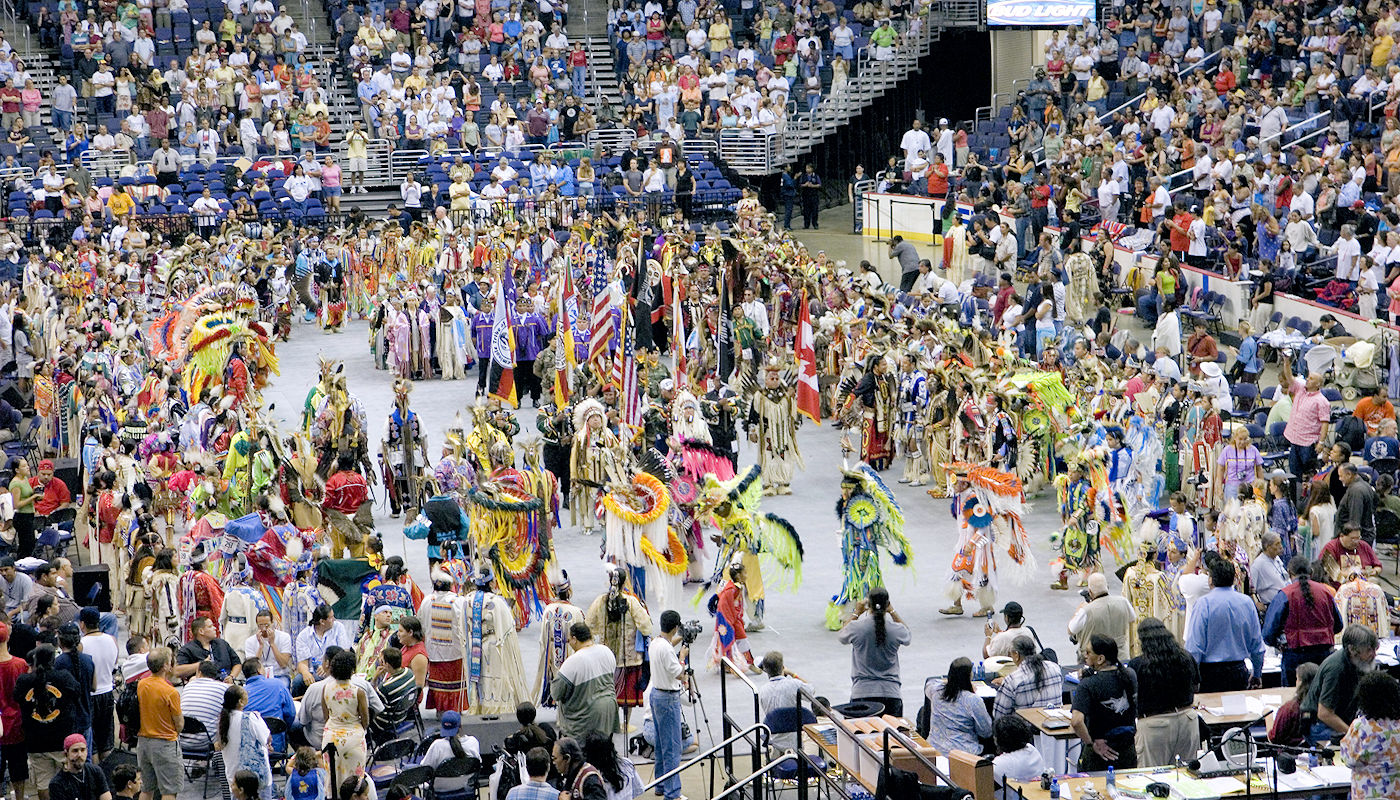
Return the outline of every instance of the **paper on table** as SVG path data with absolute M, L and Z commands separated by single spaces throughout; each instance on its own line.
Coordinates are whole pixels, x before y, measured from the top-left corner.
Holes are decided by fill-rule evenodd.
M 1053 709 L 1043 709 L 1044 713 L 1047 718 L 1069 719 L 1071 716 L 1070 712 L 1064 709 L 1057 708 Z
M 1329 783 L 1336 784 L 1349 783 L 1351 780 L 1351 771 L 1348 767 L 1340 765 L 1319 765 L 1321 766 L 1310 768 L 1309 771 L 1319 778 Z
M 1244 782 L 1234 777 L 1224 776 L 1200 781 L 1212 792 L 1221 796 L 1237 792 L 1243 792 L 1246 788 Z
M 1228 716 L 1233 716 L 1242 715 L 1248 712 L 1247 700 L 1245 696 L 1234 694 L 1226 694 L 1221 697 L 1221 706 L 1223 710 L 1223 715 Z
M 976 696 L 980 698 L 995 698 L 998 693 L 998 688 L 985 683 L 977 682 L 974 686 Z
M 1308 789 L 1323 786 L 1326 782 L 1304 770 L 1300 770 L 1291 774 L 1279 773 L 1278 778 L 1279 789 Z
M 1282 695 L 1267 694 L 1260 696 L 1260 701 L 1264 706 L 1275 707 L 1281 706 L 1283 703 L 1283 699 Z

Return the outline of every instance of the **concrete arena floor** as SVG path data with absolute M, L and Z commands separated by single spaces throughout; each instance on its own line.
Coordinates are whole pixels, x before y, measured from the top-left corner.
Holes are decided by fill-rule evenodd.
M 803 424 L 798 439 L 807 468 L 795 478 L 792 496 L 765 498 L 762 509 L 788 518 L 802 537 L 806 552 L 802 585 L 794 592 L 770 591 L 767 602 L 768 629 L 749 634 L 756 658 L 771 649 L 784 652 L 788 666 L 834 702 L 844 702 L 850 695 L 850 653 L 824 625 L 824 609 L 841 578 L 839 531 L 833 508 L 839 491 L 842 433 L 828 422 L 820 426 Z M 944 674 L 950 661 L 960 656 L 980 657 L 984 619 L 971 617 L 974 604 L 963 617 L 943 617 L 937 610 L 946 605 L 945 578 L 958 533 L 947 500 L 929 498 L 924 489 L 898 484 L 898 464 L 883 473 L 905 511 L 914 554 L 910 567 L 897 569 L 886 560 L 885 578 L 895 609 L 911 627 L 913 642 L 900 654 L 906 714 L 913 718 L 925 677 Z M 349 390 L 365 405 L 376 450 L 392 403 L 391 374 L 374 370 L 367 343 L 367 323 L 355 320 L 340 334 L 323 334 L 312 324 L 295 324 L 291 341 L 278 347 L 282 375 L 275 377 L 266 393 L 273 415 L 292 428 L 298 424 L 306 393 L 317 380 L 317 357 L 326 356 L 344 361 Z M 1060 523 L 1052 491 L 1030 499 L 1025 520 L 1039 565 L 1032 580 L 1018 586 L 1003 580 L 996 602 L 1019 601 L 1045 644 L 1063 654 L 1073 653 L 1064 627 L 1080 600 L 1078 593 L 1051 591 L 1049 539 Z M 430 457 L 436 460 L 452 418 L 471 404 L 476 381 L 417 381 L 410 405 L 422 418 Z M 578 529 L 565 527 L 555 537 L 559 558 L 575 585 L 575 602 L 585 607 L 604 589 L 600 536 L 584 537 Z M 888 267 L 884 245 L 871 245 L 850 234 L 849 207 L 826 211 L 823 228 L 799 239 L 853 264 L 866 257 L 881 267 Z M 389 555 L 403 555 L 419 585 L 428 585 L 425 543 L 402 537 L 403 519 L 392 519 L 381 489 L 376 491 L 375 520 Z M 719 676 L 696 660 L 696 674 L 716 742 L 719 738 Z M 532 626 L 521 632 L 521 647 L 529 679 L 534 680 L 538 661 L 538 627 Z M 535 411 L 526 404 L 518 413 L 523 437 L 535 435 Z M 709 631 L 713 624 L 701 608 L 680 608 L 684 618 L 700 619 Z M 756 461 L 755 449 L 745 441 L 740 452 L 741 468 Z M 703 719 L 698 726 L 702 742 L 708 740 Z

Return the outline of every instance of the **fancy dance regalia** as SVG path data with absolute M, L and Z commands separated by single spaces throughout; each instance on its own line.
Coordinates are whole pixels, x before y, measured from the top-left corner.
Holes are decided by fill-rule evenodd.
M 841 485 L 842 496 L 836 503 L 837 516 L 842 524 L 843 583 L 826 608 L 826 623 L 829 630 L 839 630 L 847 605 L 867 597 L 871 589 L 884 586 L 880 550 L 888 550 L 895 566 L 907 566 L 913 549 L 903 532 L 905 520 L 900 507 L 888 488 L 873 470 L 863 464 L 845 473 Z
M 470 522 L 466 513 L 453 495 L 439 495 L 428 499 L 415 518 L 404 529 L 404 536 L 410 539 L 427 541 L 427 556 L 430 565 L 436 567 L 441 561 L 462 557 L 461 545 L 469 541 Z M 462 491 L 470 491 L 470 486 L 464 486 Z
M 551 513 L 546 504 L 547 489 L 543 482 L 543 471 L 524 472 L 514 468 L 514 452 L 509 444 L 498 442 L 491 447 L 492 473 L 467 495 L 470 529 L 476 555 L 491 560 L 498 585 L 513 593 L 519 626 L 524 627 L 552 598 L 547 572 L 553 565 Z
M 706 475 L 713 474 L 720 482 L 734 478 L 733 466 L 727 454 L 713 445 L 711 432 L 701 401 L 687 390 L 677 392 L 672 408 L 674 445 L 679 447 L 679 454 L 672 452 L 671 463 L 677 468 L 670 482 L 672 523 L 684 542 L 687 560 L 687 579 L 704 580 L 703 562 L 704 540 L 700 523 L 701 488 Z
M 606 560 L 627 570 L 631 585 L 649 608 L 662 610 L 679 608 L 682 600 L 682 579 L 688 564 L 684 545 L 669 523 L 670 492 L 662 480 L 646 472 L 637 472 L 629 485 L 613 484 L 602 498 L 605 537 L 603 555 Z
M 763 626 L 764 616 L 765 579 L 762 567 L 766 565 L 770 573 L 780 570 L 796 587 L 801 581 L 803 544 L 794 527 L 786 520 L 770 513 L 759 513 L 758 506 L 763 493 L 759 467 L 754 465 L 743 475 L 722 483 L 713 476 L 707 476 L 703 494 L 703 504 L 720 533 L 714 537 L 719 544 L 715 572 L 702 590 L 701 596 L 724 579 L 726 569 L 736 557 L 743 563 L 746 599 L 755 628 Z
M 949 573 L 947 594 L 954 604 L 939 613 L 954 615 L 963 613 L 962 603 L 966 600 L 976 600 L 980 606 L 977 616 L 991 616 L 994 612 L 999 569 L 1006 569 L 1014 581 L 1024 579 L 1034 570 L 1035 561 L 1021 517 L 1024 499 L 1022 485 L 1016 476 L 986 467 L 963 462 L 944 465 L 954 483 L 951 508 L 954 518 L 960 521 L 959 538 Z M 998 561 L 998 551 L 1003 551 L 1005 558 Z

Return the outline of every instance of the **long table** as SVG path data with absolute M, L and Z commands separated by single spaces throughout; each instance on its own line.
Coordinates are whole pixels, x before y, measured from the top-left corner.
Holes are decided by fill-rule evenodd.
M 1140 791 L 1148 782 L 1161 781 L 1191 794 L 1173 792 L 1172 797 L 1244 797 L 1245 787 L 1242 777 L 1214 779 L 1207 781 L 1195 780 L 1187 771 L 1168 768 L 1155 768 L 1142 770 L 1125 770 L 1116 775 L 1118 789 L 1133 791 L 1135 796 L 1141 796 Z M 1325 766 L 1311 770 L 1301 767 L 1292 775 L 1279 774 L 1278 797 L 1282 800 L 1303 800 L 1314 797 L 1348 797 L 1351 787 L 1350 770 L 1343 766 Z M 1058 777 L 1062 800 L 1080 800 L 1084 789 L 1091 787 L 1103 797 L 1108 797 L 1105 772 L 1067 774 Z M 1042 788 L 1038 781 L 1007 781 L 1001 788 L 999 797 L 1023 800 L 1050 800 L 1050 792 Z M 1255 775 L 1252 788 L 1252 796 L 1273 798 L 1273 759 L 1262 759 L 1265 772 Z

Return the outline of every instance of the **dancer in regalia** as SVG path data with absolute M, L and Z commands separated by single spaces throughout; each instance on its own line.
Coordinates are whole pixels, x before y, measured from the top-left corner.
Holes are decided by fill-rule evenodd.
M 962 615 L 965 600 L 976 600 L 980 610 L 973 616 L 988 617 L 993 616 L 1000 568 L 1008 571 L 1014 580 L 1024 579 L 1034 568 L 1034 557 L 1030 549 L 1028 536 L 1021 520 L 1024 498 L 1022 485 L 1016 476 L 984 466 L 963 463 L 947 465 L 948 472 L 955 477 L 952 495 L 952 514 L 961 524 L 959 538 L 949 574 L 947 591 L 952 604 L 939 612 L 946 615 Z
M 884 586 L 880 550 L 888 550 L 896 566 L 907 566 L 912 549 L 903 532 L 904 517 L 901 509 L 888 488 L 874 471 L 864 464 L 844 473 L 841 485 L 841 496 L 836 505 L 837 515 L 842 524 L 843 581 L 839 592 L 833 596 L 827 608 L 826 621 L 829 630 L 838 630 L 847 605 L 865 598 L 871 589 Z

